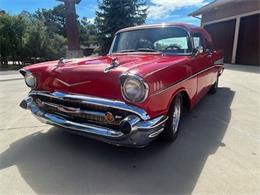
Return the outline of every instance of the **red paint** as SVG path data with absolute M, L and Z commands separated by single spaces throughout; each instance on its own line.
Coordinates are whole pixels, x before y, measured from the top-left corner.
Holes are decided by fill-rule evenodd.
M 111 56 L 104 56 L 90 57 L 78 59 L 65 60 L 65 64 L 56 68 L 58 61 L 46 62 L 25 67 L 25 70 L 29 70 L 37 77 L 38 83 L 37 90 L 52 91 L 58 91 L 81 94 L 123 101 L 125 101 L 122 97 L 119 78 L 121 74 L 129 72 L 139 75 L 148 83 L 150 89 L 148 97 L 143 103 L 136 103 L 128 102 L 128 104 L 132 104 L 144 109 L 152 117 L 167 113 L 171 101 L 175 95 L 181 91 L 187 93 L 190 101 L 190 109 L 204 96 L 211 86 L 216 80 L 218 74 L 222 72 L 224 66 L 213 64 L 218 60 L 222 58 L 222 54 L 219 50 L 211 53 L 205 52 L 199 55 L 183 56 L 164 55 L 149 53 L 133 53 L 115 54 Z M 184 28 L 190 32 L 200 32 L 208 42 L 212 44 L 212 40 L 207 32 L 201 28 L 183 24 L 167 24 Z M 105 67 L 109 66 L 115 56 L 120 65 L 107 73 L 104 72 Z M 162 88 L 158 89 L 154 87 L 156 82 L 160 82 Z M 121 30 L 123 31 L 130 30 L 134 30 L 136 27 Z M 148 28 L 151 26 L 145 26 L 142 28 Z M 160 24 L 155 27 L 160 27 Z

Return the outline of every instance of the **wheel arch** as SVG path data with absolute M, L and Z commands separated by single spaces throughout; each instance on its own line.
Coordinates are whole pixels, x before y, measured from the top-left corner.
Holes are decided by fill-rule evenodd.
M 190 96 L 189 96 L 187 91 L 183 88 L 182 88 L 178 90 L 173 93 L 168 105 L 168 112 L 170 108 L 173 101 L 177 94 L 178 95 L 180 94 L 182 97 L 183 108 L 185 112 L 190 110 L 191 108 L 191 101 Z

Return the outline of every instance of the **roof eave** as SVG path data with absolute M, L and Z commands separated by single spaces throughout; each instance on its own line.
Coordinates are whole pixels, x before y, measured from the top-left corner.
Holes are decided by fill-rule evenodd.
M 213 9 L 219 6 L 221 6 L 225 4 L 227 4 L 231 2 L 234 2 L 234 0 L 214 0 L 214 1 L 204 6 L 193 12 L 188 15 L 190 16 L 194 16 L 192 17 L 196 16 L 201 15 L 212 10 Z

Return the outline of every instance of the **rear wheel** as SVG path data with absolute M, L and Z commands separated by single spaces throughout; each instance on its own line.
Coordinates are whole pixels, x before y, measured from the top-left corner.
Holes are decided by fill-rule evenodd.
M 166 123 L 164 130 L 161 134 L 161 139 L 163 139 L 165 141 L 172 142 L 177 138 L 179 130 L 179 125 L 181 117 L 182 109 L 182 97 L 181 95 L 177 95 L 174 99 L 172 103 L 171 107 L 169 111 L 168 117 L 169 117 Z
M 210 94 L 215 94 L 217 92 L 218 86 L 219 77 L 218 75 L 216 82 L 212 85 L 210 90 L 209 91 Z

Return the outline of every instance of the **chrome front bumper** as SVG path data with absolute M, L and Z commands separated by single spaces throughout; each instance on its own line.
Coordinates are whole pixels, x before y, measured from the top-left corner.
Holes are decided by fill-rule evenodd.
M 134 106 L 128 105 L 123 102 L 116 101 L 105 99 L 97 98 L 86 96 L 65 94 L 60 92 L 51 93 L 43 92 L 31 92 L 28 97 L 23 100 L 20 105 L 22 108 L 31 110 L 31 111 L 35 117 L 44 123 L 53 125 L 65 128 L 65 129 L 77 134 L 80 134 L 109 143 L 116 145 L 139 147 L 145 146 L 151 142 L 155 138 L 163 131 L 165 123 L 168 117 L 166 116 L 160 116 L 150 120 L 150 116 L 143 110 Z M 74 99 L 80 100 L 89 104 L 99 105 L 106 106 L 110 106 L 117 109 L 125 110 L 132 113 L 132 114 L 126 117 L 122 121 L 122 128 L 118 130 L 102 126 L 103 125 L 96 125 L 88 123 L 81 123 L 69 120 L 59 115 L 53 114 L 46 112 L 39 107 L 36 103 L 31 96 L 36 94 L 45 96 L 49 96 L 52 98 L 59 98 L 63 99 L 65 98 Z M 125 128 L 128 129 L 126 132 Z

